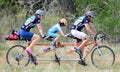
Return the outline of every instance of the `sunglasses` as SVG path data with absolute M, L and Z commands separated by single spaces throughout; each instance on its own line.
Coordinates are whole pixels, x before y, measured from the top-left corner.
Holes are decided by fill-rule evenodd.
M 89 16 L 90 18 L 94 18 L 95 17 Z

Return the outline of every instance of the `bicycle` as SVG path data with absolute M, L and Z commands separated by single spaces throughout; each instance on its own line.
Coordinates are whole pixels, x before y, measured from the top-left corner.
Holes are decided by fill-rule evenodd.
M 85 59 L 88 54 L 90 54 L 91 51 L 91 60 L 93 65 L 98 68 L 107 68 L 111 67 L 114 63 L 115 59 L 115 55 L 113 51 L 110 47 L 106 46 L 99 46 L 98 43 L 99 42 L 103 40 L 104 38 L 104 36 L 99 37 L 97 38 L 98 40 L 95 39 L 84 46 L 85 47 L 86 47 L 93 44 L 93 47 L 89 49 L 88 53 L 83 55 L 83 59 Z M 54 48 L 54 47 L 49 50 L 45 52 L 34 55 L 33 58 L 38 61 L 56 61 L 60 66 L 60 62 L 63 61 L 77 61 L 81 60 L 80 57 L 80 55 L 76 56 L 78 55 L 75 55 L 71 58 L 62 58 L 62 56 L 66 56 L 69 55 L 75 51 L 73 51 L 69 50 L 68 52 L 63 55 L 59 57 L 60 53 L 59 54 L 59 49 L 63 50 L 67 48 L 63 48 L 60 46 L 77 46 L 74 44 L 61 44 L 58 48 Z M 21 45 L 14 45 L 16 46 L 12 46 L 7 52 L 6 57 L 7 63 L 11 66 L 15 65 L 13 64 L 17 65 L 21 65 L 24 64 L 22 65 L 27 66 L 31 60 L 31 58 L 29 54 L 25 51 L 26 47 Z M 46 54 L 50 52 L 53 52 L 54 54 L 54 58 L 40 58 L 38 57 Z M 49 44 L 36 44 L 36 46 L 42 46 L 40 45 L 46 46 L 47 46 L 47 47 L 52 45 Z M 71 37 L 70 35 L 67 37 Z M 76 54 L 78 53 L 73 53 Z M 16 62 L 11 62 L 14 61 Z M 19 50 L 20 49 L 22 50 Z

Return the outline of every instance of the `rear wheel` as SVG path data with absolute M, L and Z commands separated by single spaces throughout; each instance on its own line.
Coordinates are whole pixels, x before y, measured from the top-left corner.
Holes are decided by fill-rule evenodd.
M 115 59 L 115 55 L 112 49 L 106 46 L 99 46 L 99 47 L 94 49 L 91 55 L 91 60 L 93 65 L 98 68 L 107 68 L 111 67 L 114 63 Z
M 7 51 L 6 58 L 7 63 L 11 66 L 27 66 L 28 65 L 30 60 L 29 59 L 29 54 L 25 51 L 25 47 L 21 45 L 17 45 L 13 46 Z

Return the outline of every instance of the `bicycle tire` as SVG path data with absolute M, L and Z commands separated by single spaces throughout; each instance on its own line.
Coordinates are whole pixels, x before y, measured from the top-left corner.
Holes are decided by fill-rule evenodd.
M 91 60 L 93 65 L 98 68 L 103 68 L 101 69 L 105 68 L 109 68 L 114 64 L 115 60 L 115 55 L 113 51 L 110 47 L 106 46 L 99 46 L 99 47 L 94 49 L 92 52 L 91 56 Z M 99 48 L 99 52 L 98 50 Z
M 17 45 L 13 46 L 7 51 L 6 58 L 7 63 L 11 66 L 27 66 L 29 64 L 30 60 L 29 58 L 30 58 L 29 54 L 25 51 L 26 48 L 24 46 L 20 45 Z

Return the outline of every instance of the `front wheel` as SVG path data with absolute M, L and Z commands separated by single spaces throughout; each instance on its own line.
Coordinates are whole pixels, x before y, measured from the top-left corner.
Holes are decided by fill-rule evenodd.
M 115 55 L 113 51 L 110 47 L 104 46 L 99 46 L 93 50 L 91 56 L 91 60 L 93 65 L 98 68 L 107 68 L 111 67 L 114 63 L 115 59 Z
M 27 52 L 25 51 L 25 47 L 21 45 L 17 45 L 13 46 L 7 51 L 6 58 L 7 63 L 11 66 L 19 66 L 17 65 L 22 66 L 27 66 L 28 65 L 30 60 L 29 61 L 29 56 Z

